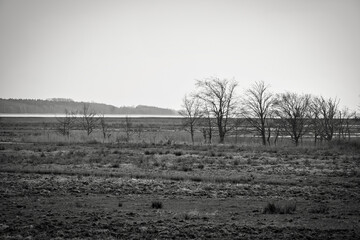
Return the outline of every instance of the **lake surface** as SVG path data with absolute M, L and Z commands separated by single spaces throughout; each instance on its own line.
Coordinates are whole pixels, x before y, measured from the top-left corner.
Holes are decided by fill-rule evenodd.
M 150 115 L 134 114 L 130 115 L 122 114 L 104 114 L 104 117 L 107 118 L 123 118 L 127 117 L 132 118 L 182 118 L 182 116 L 180 115 Z M 61 117 L 65 117 L 65 114 L 14 114 L 0 113 L 0 117 L 12 117 L 16 118 L 18 117 L 37 118 L 42 118 L 42 117 L 46 118 Z M 82 117 L 81 113 L 77 115 L 74 116 L 78 117 Z

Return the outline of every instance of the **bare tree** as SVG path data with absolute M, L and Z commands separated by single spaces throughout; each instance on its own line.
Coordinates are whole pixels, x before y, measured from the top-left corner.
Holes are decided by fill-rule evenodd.
M 134 131 L 137 135 L 138 140 L 140 141 L 142 137 L 142 133 L 144 132 L 144 125 L 142 124 L 138 124 L 140 125 L 137 125 L 135 129 L 134 130 Z
M 110 138 L 111 134 L 109 131 L 109 129 L 108 125 L 105 120 L 104 114 L 103 114 L 98 118 L 101 120 L 99 120 L 102 133 L 103 137 L 103 141 L 104 143 L 106 139 Z
M 97 114 L 90 108 L 90 104 L 88 103 L 84 103 L 81 112 L 82 117 L 79 120 L 81 128 L 86 131 L 87 135 L 89 136 L 97 126 L 98 121 Z
M 254 83 L 251 88 L 246 91 L 247 98 L 245 100 L 245 106 L 244 113 L 245 117 L 250 124 L 259 134 L 261 136 L 263 145 L 266 145 L 266 142 L 270 143 L 271 130 L 270 126 L 267 122 L 268 118 L 273 110 L 273 105 L 274 101 L 273 94 L 268 91 L 268 86 L 265 86 L 264 81 Z
M 131 119 L 127 116 L 125 118 L 125 127 L 124 125 L 125 133 L 125 138 L 126 142 L 129 142 L 131 138 L 131 137 L 133 134 L 133 127 Z
M 213 77 L 202 81 L 197 81 L 196 85 L 198 89 L 197 97 L 203 101 L 204 105 L 208 107 L 210 113 L 214 116 L 218 130 L 219 136 L 219 143 L 224 143 L 226 134 L 231 130 L 231 126 L 230 119 L 236 116 L 237 110 L 237 103 L 235 94 L 235 90 L 238 85 L 235 81 L 230 81 L 226 79 L 221 80 L 221 79 Z
M 75 123 L 75 118 L 74 113 L 70 112 L 66 109 L 65 110 L 65 116 L 63 117 L 57 117 L 56 119 L 57 121 L 56 132 L 64 136 L 66 136 L 70 141 L 70 131 L 73 127 Z
M 198 98 L 194 97 L 195 96 L 189 97 L 185 95 L 183 99 L 183 106 L 182 104 L 183 109 L 178 112 L 184 117 L 183 119 L 183 123 L 184 129 L 190 133 L 191 137 L 192 144 L 194 144 L 194 135 L 196 126 L 198 122 L 202 116 L 201 106 Z
M 336 130 L 338 123 L 339 123 L 336 118 L 338 113 L 338 108 L 339 100 L 330 98 L 328 99 L 324 99 L 323 97 L 319 97 L 321 98 L 318 98 L 318 104 L 317 102 L 320 112 L 320 116 L 321 120 L 320 122 L 322 131 L 321 133 L 323 138 L 328 141 L 331 141 Z
M 213 129 L 213 124 L 214 126 L 213 120 L 209 111 L 206 105 L 204 106 L 202 106 L 203 118 L 201 118 L 199 124 L 201 127 L 201 131 L 203 135 L 205 145 L 206 143 L 210 144 L 212 143 Z
M 309 118 L 309 114 L 311 99 L 310 95 L 299 95 L 295 93 L 286 93 L 278 95 L 278 96 L 275 102 L 276 109 L 275 111 L 277 116 L 280 118 L 282 126 L 286 134 L 290 136 L 296 146 L 299 144 L 299 140 L 304 136 L 308 129 L 310 123 Z
M 350 125 L 351 127 L 351 121 L 356 117 L 356 113 L 355 112 L 351 112 L 348 108 L 345 108 L 341 111 L 339 111 L 338 122 L 339 120 L 338 127 L 338 136 L 339 140 L 341 138 L 346 139 L 346 136 L 349 142 L 351 135 Z
M 233 133 L 235 136 L 235 144 L 237 144 L 239 140 L 239 135 L 243 133 L 243 125 L 244 119 L 240 118 L 236 118 L 234 122 Z

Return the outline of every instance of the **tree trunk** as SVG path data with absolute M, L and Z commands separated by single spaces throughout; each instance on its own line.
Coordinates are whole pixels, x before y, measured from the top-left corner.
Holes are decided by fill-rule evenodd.
M 294 138 L 295 144 L 295 146 L 298 146 L 299 144 L 299 139 L 298 138 Z
M 262 142 L 265 147 L 266 145 L 266 139 L 265 132 L 263 129 L 261 132 Z
M 192 145 L 194 145 L 194 131 L 193 126 L 190 127 L 190 131 L 191 137 Z
M 268 130 L 268 135 L 267 140 L 269 147 L 270 145 L 270 141 L 271 133 L 271 129 L 269 125 Z
M 224 133 L 220 133 L 222 134 L 218 137 L 220 137 L 219 142 L 221 144 L 223 144 L 225 141 L 225 134 Z

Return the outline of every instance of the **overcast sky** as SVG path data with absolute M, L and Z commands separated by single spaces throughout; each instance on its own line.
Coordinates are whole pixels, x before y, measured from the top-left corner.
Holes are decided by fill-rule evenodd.
M 131 106 L 140 104 L 179 109 L 184 94 L 193 91 L 195 80 L 213 76 L 238 80 L 240 93 L 255 81 L 262 80 L 271 86 L 273 92 L 293 91 L 341 98 L 341 104 L 356 109 L 360 102 L 360 0 L 354 0 L 216 0 L 130 0 L 126 1 L 88 0 L 0 0 L 0 98 L 45 98 L 62 97 L 82 101 L 94 101 L 120 106 Z

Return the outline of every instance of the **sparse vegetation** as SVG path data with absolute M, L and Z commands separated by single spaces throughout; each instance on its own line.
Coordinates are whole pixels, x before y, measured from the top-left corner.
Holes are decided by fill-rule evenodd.
M 329 236 L 330 232 L 340 237 L 354 234 L 352 224 L 358 221 L 358 192 L 360 151 L 356 142 L 347 144 L 347 140 L 325 142 L 321 145 L 305 144 L 294 147 L 289 141 L 270 146 L 262 146 L 260 142 L 249 142 L 243 145 L 227 144 L 189 144 L 174 137 L 171 145 L 164 142 L 152 142 L 120 141 L 117 145 L 110 141 L 103 143 L 101 132 L 94 131 L 89 139 L 83 130 L 72 129 L 70 141 L 59 138 L 60 142 L 21 142 L 21 136 L 36 129 L 36 123 L 12 125 L 4 123 L 4 131 L 13 131 L 12 140 L 7 143 L 0 143 L 0 166 L 2 202 L 0 220 L 8 226 L 0 235 L 14 237 L 14 229 L 22 235 L 42 239 L 41 234 L 55 238 L 63 225 L 69 226 L 67 232 L 59 233 L 64 239 L 76 236 L 86 237 L 83 233 L 90 229 L 103 238 L 110 236 L 117 238 L 122 231 L 127 234 L 137 228 L 141 239 L 144 232 L 153 238 L 160 236 L 151 233 L 164 231 L 168 235 L 179 236 L 174 229 L 190 231 L 192 238 L 202 238 L 214 228 L 215 239 L 223 237 L 225 231 L 231 239 L 239 237 L 240 228 L 253 229 L 254 233 L 245 233 L 247 237 L 256 237 L 262 232 L 268 237 L 277 238 L 286 231 L 302 238 L 310 236 Z M 164 131 L 174 122 L 181 126 L 181 121 L 171 119 L 161 123 Z M 147 130 L 142 133 L 151 135 L 147 121 L 141 120 Z M 43 222 L 52 222 L 46 229 L 42 227 Z M 109 126 L 115 126 L 116 120 L 109 120 Z M 231 140 L 231 135 L 227 135 L 227 142 Z M 139 124 L 139 120 L 134 119 L 134 124 Z M 31 224 L 34 228 L 23 228 Z M 158 126 L 154 120 L 152 127 Z M 108 227 L 103 235 L 104 226 Z

